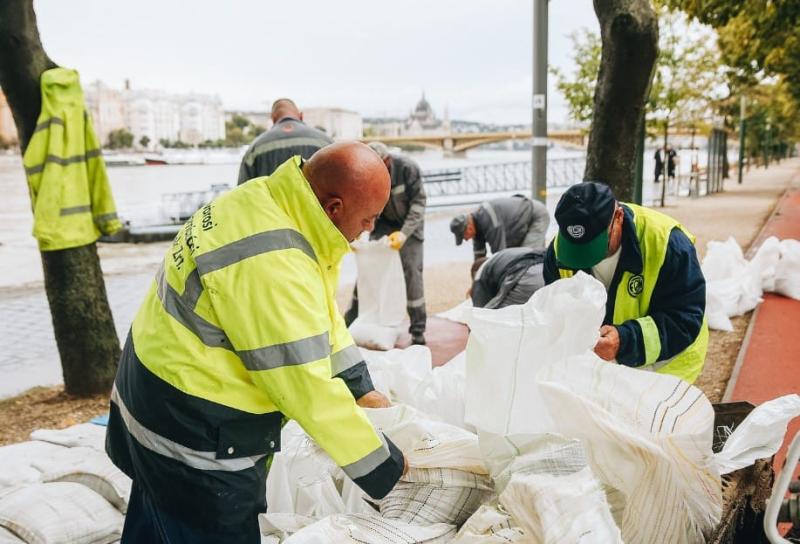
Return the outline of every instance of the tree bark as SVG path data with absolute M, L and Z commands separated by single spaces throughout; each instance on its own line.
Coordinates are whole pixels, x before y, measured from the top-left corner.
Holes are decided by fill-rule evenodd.
M 634 191 L 637 140 L 658 52 L 658 32 L 657 17 L 648 0 L 594 0 L 594 8 L 601 26 L 602 54 L 594 100 L 594 109 L 587 151 L 587 159 L 584 179 L 608 184 L 619 200 L 627 201 L 632 199 Z
M 108 301 L 96 246 L 92 244 L 70 249 L 42 252 L 45 287 L 50 306 L 54 330 L 61 360 L 66 392 L 75 395 L 88 395 L 110 391 L 120 353 L 120 347 Z M 39 36 L 32 0 L 3 0 L 0 4 L 0 82 L 12 112 L 18 132 L 21 151 L 23 155 L 34 131 L 41 108 L 40 78 L 44 71 L 57 66 L 44 52 Z

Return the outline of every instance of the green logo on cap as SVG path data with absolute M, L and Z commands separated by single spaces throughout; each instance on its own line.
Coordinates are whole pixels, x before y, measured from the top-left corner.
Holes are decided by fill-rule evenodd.
M 638 297 L 642 293 L 644 286 L 644 280 L 642 275 L 634 275 L 628 280 L 627 290 L 630 296 L 634 297 Z

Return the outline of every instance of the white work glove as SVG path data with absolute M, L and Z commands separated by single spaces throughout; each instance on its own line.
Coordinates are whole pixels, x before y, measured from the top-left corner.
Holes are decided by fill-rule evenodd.
M 400 250 L 406 241 L 407 239 L 406 235 L 401 232 L 403 231 L 396 231 L 391 233 L 388 237 L 388 243 L 389 247 L 395 250 Z

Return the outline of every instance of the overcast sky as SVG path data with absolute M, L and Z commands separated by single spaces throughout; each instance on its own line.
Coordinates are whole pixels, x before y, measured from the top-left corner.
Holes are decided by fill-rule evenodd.
M 97 79 L 119 88 L 127 77 L 134 87 L 219 94 L 226 109 L 266 109 L 273 99 L 284 95 L 295 99 L 301 107 L 338 106 L 358 111 L 363 115 L 407 115 L 423 91 L 439 117 L 447 105 L 451 118 L 504 123 L 530 123 L 532 68 L 532 0 L 410 0 L 398 1 L 334 0 L 248 1 L 106 0 L 34 0 L 41 35 L 46 51 L 56 63 L 78 69 L 85 84 Z M 550 63 L 571 70 L 570 33 L 582 27 L 598 30 L 591 0 L 551 0 L 550 5 Z M 564 122 L 568 116 L 562 98 L 555 93 L 551 75 L 550 122 Z

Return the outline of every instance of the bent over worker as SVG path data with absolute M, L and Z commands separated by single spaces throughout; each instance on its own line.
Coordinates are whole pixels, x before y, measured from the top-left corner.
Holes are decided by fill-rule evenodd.
M 387 236 L 391 247 L 399 252 L 404 274 L 406 287 L 407 309 L 410 320 L 409 330 L 413 344 L 425 344 L 426 314 L 423 275 L 423 259 L 424 223 L 426 204 L 426 196 L 419 166 L 411 158 L 390 153 L 387 147 L 378 141 L 368 144 L 378 155 L 389 170 L 391 178 L 391 194 L 385 208 L 375 223 L 375 228 L 370 234 L 370 239 L 375 240 Z M 354 291 L 352 303 L 345 316 L 348 326 L 358 316 L 358 291 Z
M 487 255 L 486 247 L 487 242 L 493 253 L 512 247 L 528 247 L 534 249 L 543 249 L 545 245 L 545 237 L 550 220 L 549 212 L 543 203 L 518 194 L 511 197 L 498 198 L 484 203 L 471 213 L 458 215 L 450 222 L 450 229 L 455 237 L 456 245 L 460 245 L 465 240 L 473 240 L 474 260 Z
M 303 122 L 303 114 L 298 107 L 291 99 L 281 98 L 274 102 L 271 110 L 272 128 L 259 135 L 250 145 L 242 159 L 237 184 L 241 184 L 252 178 L 271 175 L 280 165 L 293 156 L 299 155 L 304 159 L 310 158 L 316 151 L 332 143 L 332 139 L 322 131 L 307 125 Z
M 374 152 L 360 142 L 329 145 L 304 163 L 299 156 L 288 160 L 269 178 L 258 178 L 231 191 L 196 212 L 177 236 L 131 327 L 112 391 L 106 449 L 113 462 L 134 480 L 122 541 L 127 542 L 181 542 L 260 542 L 257 515 L 265 510 L 265 479 L 273 454 L 280 450 L 281 424 L 293 418 L 368 495 L 379 499 L 388 493 L 404 471 L 404 456 L 390 440 L 375 430 L 358 404 L 383 407 L 389 402 L 375 392 L 365 363 L 342 321 L 335 302 L 340 260 L 349 249 L 348 242 L 372 227 L 389 196 L 389 173 Z
M 675 375 L 692 384 L 702 371 L 708 344 L 708 329 L 705 317 L 705 282 L 694 246 L 694 238 L 679 222 L 659 212 L 633 204 L 618 202 L 607 185 L 585 181 L 569 188 L 561 198 L 554 213 L 560 230 L 548 248 L 544 266 L 544 278 L 547 283 L 572 276 L 578 269 L 588 273 L 603 283 L 608 293 L 604 323 L 595 351 L 601 358 L 628 366 Z
M 545 249 L 517 248 L 510 248 L 500 251 L 488 258 L 481 258 L 474 262 L 472 268 L 473 283 L 469 293 L 474 307 L 497 309 L 512 305 L 525 304 L 538 289 L 544 286 L 543 271 Z

